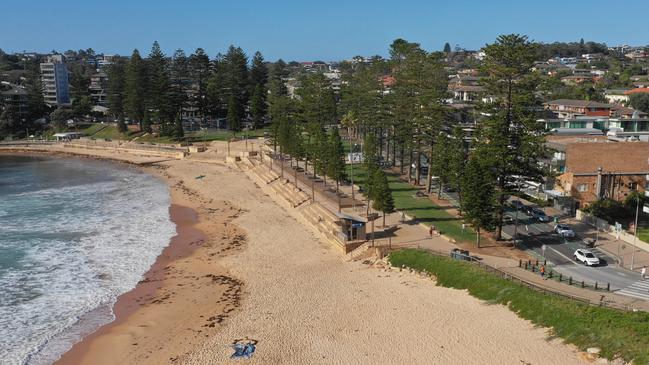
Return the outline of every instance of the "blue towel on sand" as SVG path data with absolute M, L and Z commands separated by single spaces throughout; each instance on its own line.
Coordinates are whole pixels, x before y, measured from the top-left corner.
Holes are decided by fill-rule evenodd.
M 236 344 L 232 345 L 232 349 L 233 348 L 235 352 L 231 355 L 231 359 L 238 359 L 243 358 L 247 359 L 251 357 L 255 351 L 256 349 L 255 345 L 251 343 L 248 343 L 244 344 Z

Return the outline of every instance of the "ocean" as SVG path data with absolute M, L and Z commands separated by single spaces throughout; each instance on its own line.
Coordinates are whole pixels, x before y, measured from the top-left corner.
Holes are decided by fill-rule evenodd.
M 50 364 L 82 337 L 115 318 L 111 309 L 117 297 L 135 286 L 176 232 L 169 215 L 170 198 L 168 188 L 162 180 L 128 166 L 112 162 L 78 158 L 7 156 L 0 155 L 0 365 Z

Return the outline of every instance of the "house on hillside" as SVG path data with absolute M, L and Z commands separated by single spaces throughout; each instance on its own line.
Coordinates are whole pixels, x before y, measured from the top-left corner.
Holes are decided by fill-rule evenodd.
M 583 100 L 560 99 L 558 100 L 550 101 L 544 104 L 544 108 L 556 114 L 558 118 L 574 118 L 578 116 L 596 116 L 607 117 L 611 115 L 611 111 L 615 106 L 612 104 Z

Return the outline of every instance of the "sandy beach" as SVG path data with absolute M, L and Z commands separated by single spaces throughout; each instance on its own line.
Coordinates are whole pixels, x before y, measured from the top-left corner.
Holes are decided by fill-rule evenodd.
M 168 182 L 172 192 L 172 215 L 179 233 L 135 290 L 121 296 L 115 308 L 117 319 L 73 347 L 57 364 L 228 364 L 232 342 L 244 339 L 257 341 L 257 351 L 246 363 L 261 364 L 586 364 L 577 349 L 549 337 L 549 332 L 521 319 L 505 307 L 481 302 L 463 291 L 437 287 L 431 279 L 384 269 L 361 262 L 345 262 L 339 252 L 298 219 L 296 213 L 277 205 L 268 193 L 235 167 L 186 159 L 158 163 L 147 168 Z

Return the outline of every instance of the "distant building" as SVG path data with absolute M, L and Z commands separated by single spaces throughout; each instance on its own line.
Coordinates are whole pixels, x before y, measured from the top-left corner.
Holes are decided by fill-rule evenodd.
M 23 88 L 18 86 L 12 85 L 11 89 L 4 91 L 0 93 L 0 102 L 2 109 L 10 107 L 14 109 L 21 120 L 26 120 L 29 115 L 29 100 L 27 91 Z
M 629 95 L 625 93 L 629 91 L 630 90 L 624 89 L 608 89 L 604 91 L 604 96 L 609 103 L 623 104 L 627 104 L 629 101 Z
M 94 105 L 99 106 L 106 107 L 108 106 L 107 93 L 108 78 L 105 72 L 101 71 L 92 75 L 90 79 L 90 83 L 89 87 L 90 95 L 94 103 Z
M 611 115 L 611 110 L 616 107 L 612 104 L 582 100 L 560 99 L 558 100 L 550 101 L 544 104 L 545 109 L 549 110 L 558 115 L 558 118 L 574 118 L 578 116 L 596 116 L 607 117 Z
M 53 55 L 48 57 L 47 62 L 41 63 L 40 65 L 43 87 L 43 94 L 45 103 L 50 106 L 70 105 L 69 78 L 69 74 L 65 64 L 61 55 Z

